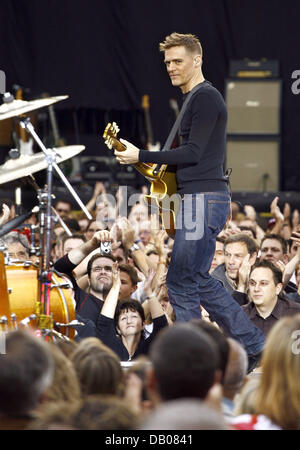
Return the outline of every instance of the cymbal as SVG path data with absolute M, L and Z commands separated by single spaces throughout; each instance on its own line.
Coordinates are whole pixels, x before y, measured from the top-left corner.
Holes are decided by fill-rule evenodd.
M 43 152 L 39 152 L 32 155 L 25 155 L 21 156 L 17 159 L 10 159 L 0 166 L 0 184 L 6 183 L 17 179 L 31 175 L 31 174 L 42 170 L 47 168 L 46 156 Z M 85 149 L 85 146 L 79 145 L 70 145 L 72 146 L 59 147 L 55 149 L 57 153 L 56 162 L 58 164 L 77 155 Z
M 40 99 L 29 101 L 18 100 L 14 100 L 9 103 L 3 103 L 0 107 L 0 121 L 13 117 L 24 114 L 33 110 L 41 108 L 66 99 L 70 96 L 65 95 L 63 96 L 58 96 Z

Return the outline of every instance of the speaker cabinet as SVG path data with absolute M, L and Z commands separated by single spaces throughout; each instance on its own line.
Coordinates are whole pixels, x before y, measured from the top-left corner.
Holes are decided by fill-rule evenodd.
M 260 80 L 246 80 L 228 79 L 226 82 L 226 87 L 225 91 L 228 113 L 227 134 L 262 135 L 280 135 L 280 129 L 281 90 L 281 81 L 276 79 Z
M 254 139 L 250 140 L 235 139 L 227 141 L 227 147 L 226 168 L 232 168 L 232 173 L 230 177 L 231 187 L 232 191 L 243 191 L 254 192 L 252 191 L 274 192 L 279 191 L 279 165 L 280 143 L 279 139 L 272 139 L 264 140 Z

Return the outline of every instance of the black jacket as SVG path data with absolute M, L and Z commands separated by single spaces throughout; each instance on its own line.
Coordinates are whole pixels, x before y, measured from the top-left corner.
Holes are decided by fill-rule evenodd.
M 153 330 L 150 336 L 146 339 L 142 338 L 141 339 L 133 356 L 131 358 L 120 337 L 116 333 L 115 325 L 114 320 L 105 316 L 100 313 L 96 326 L 96 330 L 97 336 L 101 341 L 115 352 L 119 357 L 121 361 L 129 361 L 136 358 L 140 355 L 147 355 L 149 350 L 150 345 L 153 341 L 160 330 L 166 326 L 169 326 L 165 315 L 159 317 L 153 320 Z

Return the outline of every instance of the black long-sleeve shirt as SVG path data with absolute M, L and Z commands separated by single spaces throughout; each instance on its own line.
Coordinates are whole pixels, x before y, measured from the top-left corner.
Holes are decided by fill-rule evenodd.
M 150 345 L 153 341 L 160 330 L 166 326 L 169 326 L 165 315 L 153 319 L 153 330 L 150 336 L 145 339 L 141 338 L 135 351 L 134 355 L 130 357 L 129 353 L 123 343 L 121 338 L 116 335 L 116 332 L 114 320 L 105 316 L 100 313 L 96 326 L 96 335 L 101 341 L 115 352 L 119 357 L 121 361 L 126 361 L 137 358 L 140 355 L 144 355 L 148 354 L 149 349 Z
M 212 86 L 210 82 L 204 81 L 202 87 L 194 94 L 190 100 L 181 122 L 180 133 L 182 140 L 182 144 L 177 148 L 159 152 L 150 152 L 146 150 L 140 150 L 139 157 L 139 162 L 149 162 L 176 166 L 176 172 L 178 191 L 181 194 L 203 192 L 226 191 L 227 187 L 223 172 L 223 166 L 225 157 L 226 145 L 226 132 L 227 112 L 224 100 L 219 91 Z M 188 93 L 183 95 L 184 101 Z

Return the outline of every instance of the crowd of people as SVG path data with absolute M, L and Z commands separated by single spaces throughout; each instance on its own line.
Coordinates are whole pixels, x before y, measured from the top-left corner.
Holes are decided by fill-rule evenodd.
M 166 279 L 174 242 L 162 228 L 158 216 L 150 216 L 141 194 L 126 217 L 116 215 L 102 182 L 95 183 L 95 194 L 87 206 L 95 219 L 88 221 L 65 200 L 57 200 L 55 208 L 71 233 L 67 233 L 59 222 L 52 229 L 51 257 L 53 272 L 69 285 L 68 292 L 72 298 L 77 324 L 74 339 L 55 339 L 48 341 L 37 337 L 34 328 L 21 326 L 16 330 L 6 331 L 5 352 L 0 359 L 0 429 L 34 429 L 169 430 L 218 429 L 222 430 L 269 429 L 300 429 L 299 377 L 300 293 L 300 232 L 299 213 L 286 205 L 281 212 L 276 196 L 270 207 L 270 218 L 265 227 L 259 224 L 259 216 L 252 205 L 242 207 L 233 201 L 231 207 L 232 215 L 218 236 L 210 273 L 224 288 L 266 338 L 262 353 L 254 360 L 240 341 L 228 334 L 217 317 L 213 317 L 201 306 L 202 317 L 184 321 L 178 319 L 168 294 Z M 6 234 L 2 238 L 9 265 L 24 261 L 38 263 L 38 258 L 32 248 L 28 234 L 22 227 Z M 14 217 L 14 205 L 4 201 L 0 226 Z M 101 252 L 102 242 L 110 242 L 110 253 Z M 38 225 L 38 217 L 34 215 L 26 222 Z
M 52 288 L 66 289 L 64 297 L 70 298 L 74 319 L 66 325 L 51 317 L 51 303 L 43 318 L 40 334 L 33 331 L 30 317 L 22 320 L 18 330 L 5 330 L 5 340 L 1 334 L 0 382 L 0 429 L 190 430 L 199 429 L 241 430 L 265 429 L 280 430 L 300 429 L 299 339 L 300 329 L 300 214 L 286 203 L 281 211 L 277 195 L 270 205 L 271 219 L 264 227 L 253 205 L 241 206 L 230 197 L 230 171 L 224 172 L 227 112 L 223 97 L 202 72 L 203 52 L 201 43 L 195 35 L 173 33 L 159 44 L 172 85 L 181 89 L 183 104 L 162 152 L 143 150 L 122 138 L 114 153 L 120 164 L 132 164 L 160 186 L 151 185 L 150 197 L 166 216 L 166 201 L 176 192 L 176 227 L 167 227 L 156 209 L 149 210 L 143 200 L 148 188 L 127 199 L 121 186 L 115 198 L 100 181 L 95 184 L 93 196 L 86 206 L 94 217 L 90 222 L 65 199 L 57 199 L 55 207 L 60 219 L 52 228 L 51 248 L 46 247 L 53 271 L 62 281 Z M 28 234 L 24 228 L 6 233 L 1 244 L 8 266 L 21 260 L 27 268 L 32 264 L 40 268 L 37 253 L 40 243 L 38 216 L 29 219 L 33 224 Z M 15 207 L 3 200 L 0 227 L 15 215 Z M 75 339 L 65 339 L 61 327 L 69 329 L 75 327 Z M 45 339 L 38 338 L 50 325 L 54 324 Z M 181 140 L 176 147 L 171 148 L 177 131 Z M 33 312 L 37 299 L 32 299 Z M 14 328 L 19 319 L 14 317 Z

